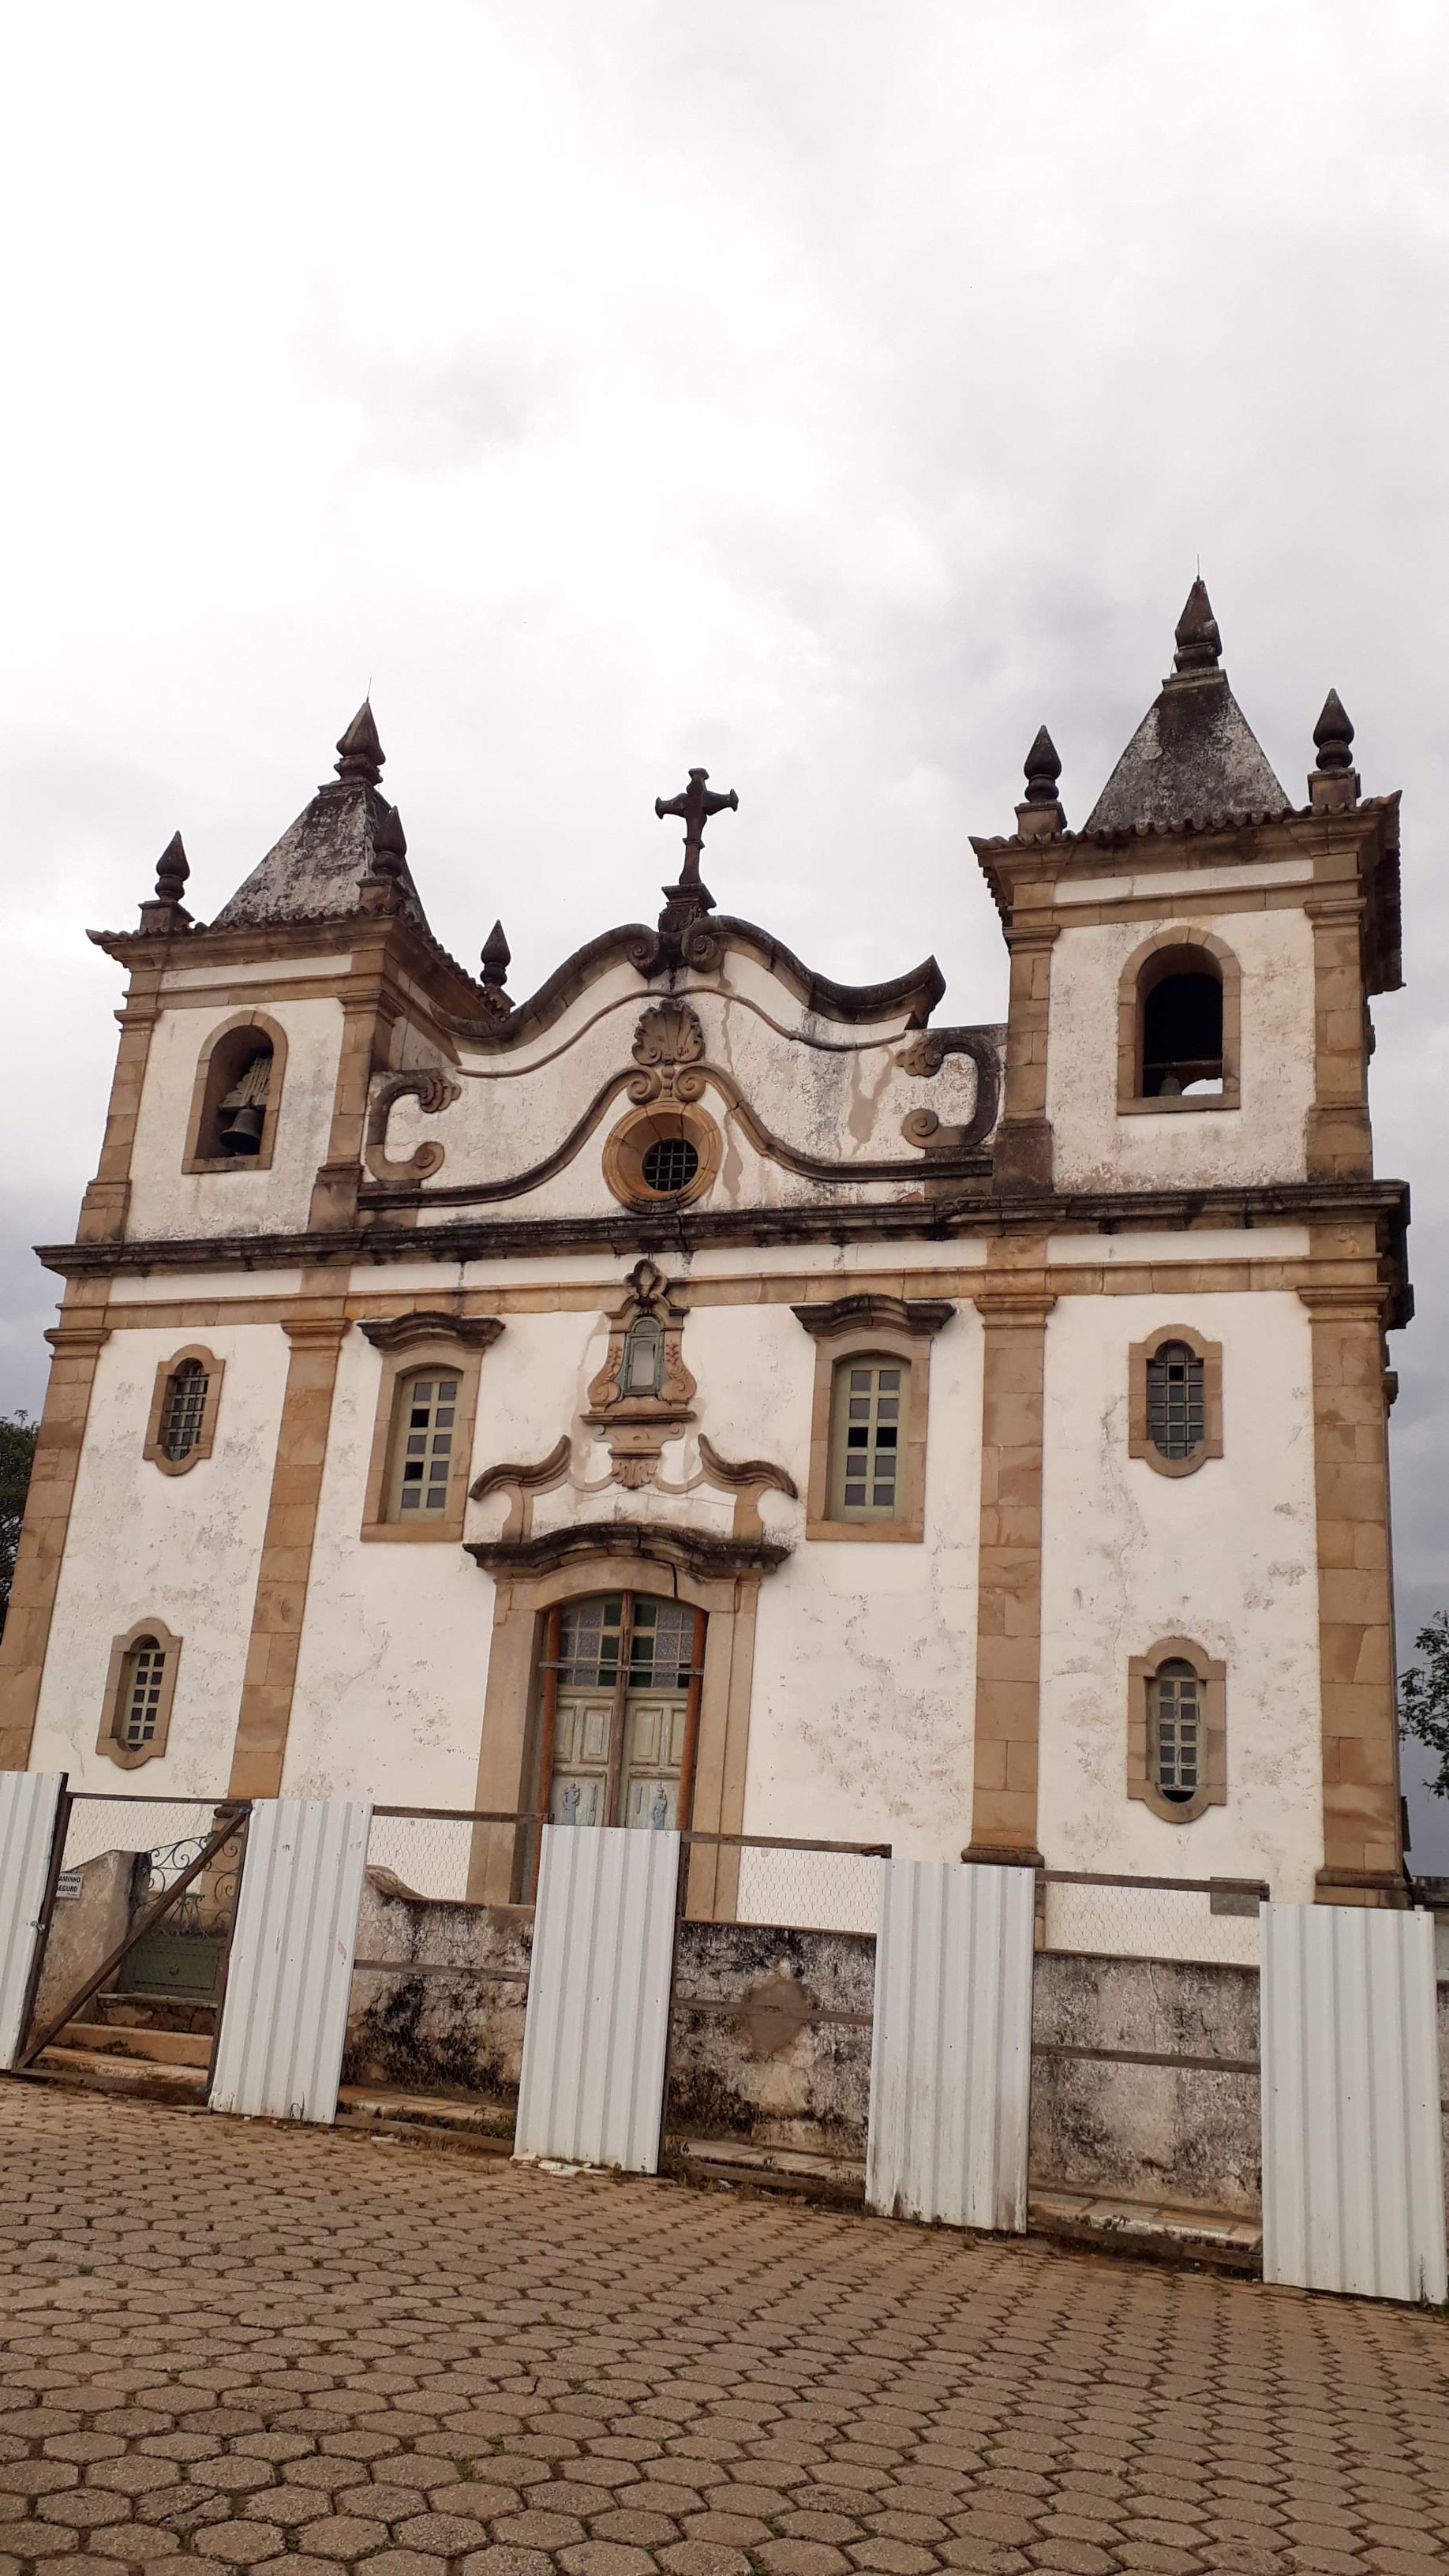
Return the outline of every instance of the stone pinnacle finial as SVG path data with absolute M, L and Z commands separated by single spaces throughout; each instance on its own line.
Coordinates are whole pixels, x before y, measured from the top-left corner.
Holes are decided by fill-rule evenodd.
M 177 906 L 183 901 L 184 887 L 191 873 L 179 830 L 173 837 L 158 861 L 156 873 L 156 901 Z
M 365 700 L 336 746 L 340 757 L 335 765 L 339 778 L 345 783 L 376 788 L 386 756 L 382 748 L 369 701 Z
M 407 848 L 406 838 L 398 808 L 390 806 L 379 823 L 373 837 L 372 875 L 395 879 L 400 878 Z
M 1352 744 L 1354 737 L 1354 728 L 1335 689 L 1330 688 L 1321 713 L 1312 734 L 1317 751 L 1316 767 L 1320 773 L 1329 773 L 1350 770 L 1353 765 Z
M 1220 632 L 1212 611 L 1206 587 L 1199 575 L 1194 581 L 1175 631 L 1174 669 L 1180 675 L 1192 675 L 1216 670 L 1219 666 L 1222 645 Z
M 501 991 L 505 985 L 511 952 L 500 921 L 496 921 L 481 950 L 481 982 L 486 990 Z
M 1025 802 L 1030 805 L 1055 805 L 1058 801 L 1058 783 L 1062 764 L 1047 728 L 1043 725 L 1039 730 L 1028 753 L 1024 766 L 1024 772 L 1027 782 Z

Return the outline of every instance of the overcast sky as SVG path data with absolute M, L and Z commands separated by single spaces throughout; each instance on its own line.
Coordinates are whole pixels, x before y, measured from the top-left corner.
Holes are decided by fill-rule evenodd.
M 1328 685 L 1349 707 L 1366 791 L 1404 787 L 1407 991 L 1375 1006 L 1378 1169 L 1412 1179 L 1419 1321 L 1396 1341 L 1395 1500 L 1402 1640 L 1448 1596 L 1440 1462 L 1449 1428 L 1446 1186 L 1445 515 L 1449 22 L 1442 0 L 1127 0 L 419 0 L 21 6 L 3 27 L 4 594 L 0 720 L 9 928 L 0 1304 L 0 1404 L 39 1402 L 54 1286 L 27 1247 L 70 1234 L 105 1112 L 121 980 L 83 929 L 130 924 L 172 830 L 185 834 L 194 912 L 207 919 L 331 769 L 332 744 L 370 684 L 414 866 L 438 936 L 468 964 L 501 911 L 522 995 L 577 942 L 616 920 L 652 917 L 678 850 L 651 810 L 700 761 L 742 804 L 712 829 L 707 876 L 724 908 L 761 919 L 828 973 L 871 980 L 937 953 L 953 1020 L 1004 1015 L 1005 960 L 965 835 L 1009 828 L 1027 743 L 1046 719 L 1062 754 L 1068 820 L 1079 822 L 1170 663 L 1171 630 L 1200 555 L 1239 699 L 1296 802 Z M 1449 1808 L 1441 1806 L 1415 1857 L 1449 1870 Z

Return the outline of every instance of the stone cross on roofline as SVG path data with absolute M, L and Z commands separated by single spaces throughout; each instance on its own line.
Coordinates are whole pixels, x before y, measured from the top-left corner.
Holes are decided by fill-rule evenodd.
M 660 931 L 678 934 L 702 913 L 714 908 L 714 898 L 701 879 L 700 866 L 705 822 L 718 811 L 739 809 L 737 792 L 711 793 L 707 788 L 708 771 L 700 766 L 690 770 L 688 788 L 670 799 L 655 798 L 656 817 L 679 817 L 685 821 L 685 860 L 678 883 L 662 889 L 668 901 L 660 923 Z

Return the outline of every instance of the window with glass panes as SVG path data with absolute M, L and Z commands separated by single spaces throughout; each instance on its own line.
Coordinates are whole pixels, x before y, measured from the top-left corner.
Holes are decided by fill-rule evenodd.
M 188 1457 L 200 1439 L 209 1382 L 207 1371 L 197 1359 L 181 1361 L 167 1380 L 160 1432 L 160 1447 L 165 1458 L 178 1463 Z
M 1163 1664 L 1153 1679 L 1155 1780 L 1161 1795 L 1175 1803 L 1185 1803 L 1196 1795 L 1201 1781 L 1202 1731 L 1202 1686 L 1198 1675 L 1186 1661 L 1174 1660 Z
M 147 1636 L 138 1640 L 125 1656 L 117 1731 L 120 1743 L 129 1751 L 140 1751 L 152 1742 L 156 1734 L 166 1657 L 157 1639 Z
M 839 1518 L 895 1518 L 899 1511 L 902 1437 L 908 1368 L 905 1362 L 884 1357 L 845 1360 L 836 1369 L 833 1383 L 831 1516 Z
M 1189 1457 L 1203 1442 L 1205 1434 L 1205 1362 L 1184 1343 L 1167 1343 L 1147 1361 L 1147 1405 L 1148 1437 L 1161 1456 L 1175 1460 Z
M 406 1380 L 400 1388 L 390 1517 L 402 1521 L 443 1512 L 447 1509 L 460 1380 L 453 1372 L 425 1372 Z

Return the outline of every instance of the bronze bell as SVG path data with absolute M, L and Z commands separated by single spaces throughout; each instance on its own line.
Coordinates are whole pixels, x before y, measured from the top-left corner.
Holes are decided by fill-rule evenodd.
M 264 1123 L 264 1111 L 256 1105 L 250 1103 L 235 1112 L 223 1141 L 227 1150 L 234 1153 L 249 1155 L 255 1154 L 259 1149 Z

